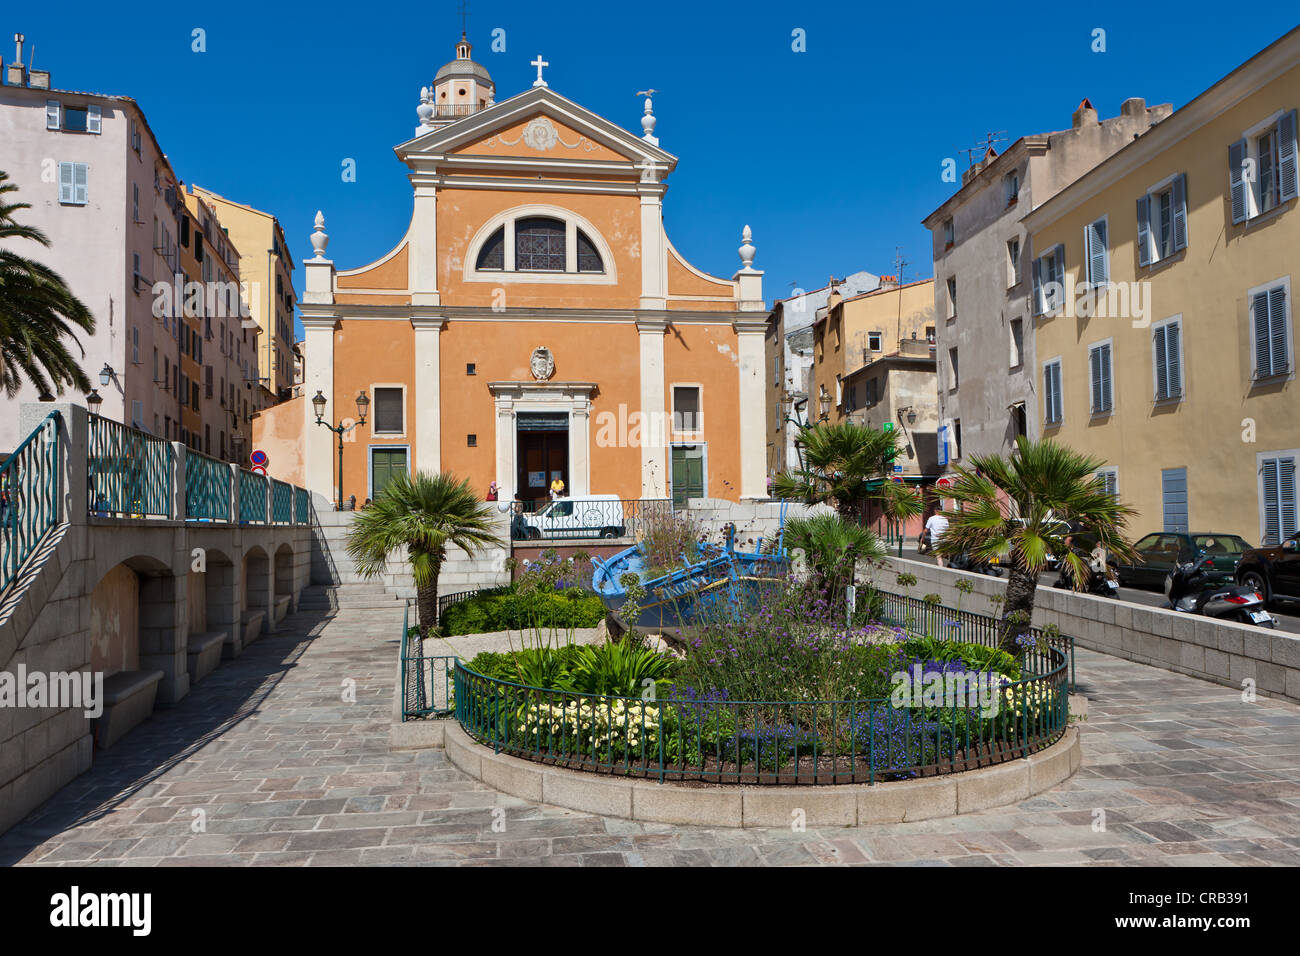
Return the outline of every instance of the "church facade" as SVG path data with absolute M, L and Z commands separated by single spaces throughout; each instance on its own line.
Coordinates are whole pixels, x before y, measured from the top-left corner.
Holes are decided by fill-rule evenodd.
M 450 471 L 486 492 L 494 481 L 501 499 L 542 500 L 557 477 L 571 495 L 610 494 L 623 498 L 765 498 L 764 301 L 748 226 L 741 235 L 741 268 L 729 279 L 710 276 L 688 263 L 665 235 L 661 203 L 677 158 L 659 147 L 648 95 L 640 137 L 583 108 L 546 86 L 538 56 L 538 81 L 527 91 L 497 103 L 491 78 L 462 37 L 453 59 L 420 94 L 417 134 L 394 150 L 409 169 L 414 195 L 410 227 L 385 256 L 361 267 L 340 269 L 326 257 L 328 238 L 319 214 L 300 307 L 306 335 L 302 401 L 303 480 L 331 500 L 338 486 L 336 436 L 316 423 L 311 398 L 323 394 L 329 421 L 355 414 L 355 398 L 363 390 L 371 401 L 366 422 L 347 433 L 342 478 L 344 497 L 373 498 L 396 471 Z

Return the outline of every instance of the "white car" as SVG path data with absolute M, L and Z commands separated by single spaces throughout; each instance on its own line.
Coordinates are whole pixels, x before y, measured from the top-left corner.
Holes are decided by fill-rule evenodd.
M 535 513 L 523 515 L 526 537 L 530 539 L 595 537 L 612 538 L 625 536 L 626 530 L 623 502 L 617 495 L 587 495 L 556 499 Z

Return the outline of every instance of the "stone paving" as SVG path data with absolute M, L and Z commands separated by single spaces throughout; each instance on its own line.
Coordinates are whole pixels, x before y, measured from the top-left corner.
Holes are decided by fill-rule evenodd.
M 108 752 L 97 752 L 94 767 L 0 839 L 0 864 L 97 865 L 781 865 L 1293 865 L 1300 863 L 1300 707 L 1263 699 L 1247 704 L 1235 690 L 1086 651 L 1078 654 L 1081 691 L 1091 698 L 1091 715 L 1083 725 L 1084 766 L 1061 787 L 1007 808 L 952 818 L 898 825 L 808 830 L 730 830 L 632 823 L 533 804 L 500 794 L 452 768 L 441 751 L 389 753 L 387 739 L 401 609 L 343 609 L 333 612 L 303 612 L 212 674 L 174 709 L 157 714 Z M 344 701 L 348 685 L 355 688 L 355 704 Z

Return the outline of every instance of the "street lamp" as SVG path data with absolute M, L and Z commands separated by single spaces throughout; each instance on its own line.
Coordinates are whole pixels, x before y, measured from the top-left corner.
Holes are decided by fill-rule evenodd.
M 87 396 L 86 401 L 88 409 L 91 415 L 98 416 L 102 403 L 102 399 L 97 390 L 92 390 Z
M 101 386 L 107 387 L 114 376 L 114 371 L 110 365 L 107 362 L 100 371 L 99 376 Z
M 321 389 L 312 399 L 317 424 L 326 427 L 338 435 L 338 496 L 337 507 L 339 511 L 343 511 L 343 435 L 353 427 L 340 424 L 331 424 L 323 419 L 327 401 Z M 370 400 L 362 389 L 356 400 L 358 416 L 355 426 L 365 425 Z

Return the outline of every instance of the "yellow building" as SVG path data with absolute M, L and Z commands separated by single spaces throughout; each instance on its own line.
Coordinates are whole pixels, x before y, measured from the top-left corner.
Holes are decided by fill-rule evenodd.
M 281 227 L 275 216 L 223 197 L 209 190 L 194 185 L 192 190 L 214 209 L 236 247 L 240 250 L 239 272 L 247 287 L 248 308 L 261 331 L 257 364 L 261 377 L 261 385 L 269 394 L 259 407 L 289 398 L 295 375 L 294 343 L 294 311 L 297 298 L 293 283 L 293 265 Z
M 1038 404 L 1044 435 L 1105 460 L 1107 483 L 1140 514 L 1131 529 L 1137 535 L 1162 530 L 1240 534 L 1252 543 L 1276 541 L 1297 530 L 1295 465 L 1300 453 L 1300 401 L 1296 393 L 1292 277 L 1300 267 L 1300 215 L 1297 206 L 1296 108 L 1300 105 L 1300 31 L 1295 29 L 1023 218 L 1032 241 Z

